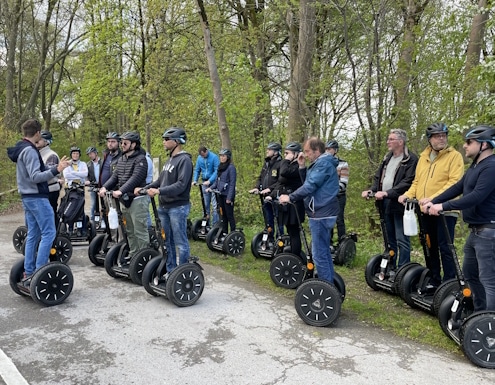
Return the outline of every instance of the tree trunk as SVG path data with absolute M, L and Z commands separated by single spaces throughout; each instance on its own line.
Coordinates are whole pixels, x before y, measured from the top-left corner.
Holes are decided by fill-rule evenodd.
M 227 125 L 225 109 L 221 105 L 223 98 L 220 79 L 216 63 L 215 54 L 211 41 L 211 36 L 207 16 L 205 9 L 203 0 L 197 0 L 200 17 L 201 25 L 204 37 L 205 45 L 205 49 L 211 81 L 212 81 L 213 93 L 216 109 L 217 118 L 222 146 L 224 148 L 232 149 L 229 130 Z
M 308 136 L 308 129 L 307 124 L 310 120 L 310 111 L 305 99 L 309 88 L 315 47 L 316 36 L 316 23 L 315 0 L 301 0 L 299 11 L 299 32 L 297 48 L 297 52 L 291 52 L 291 63 L 294 63 L 291 75 L 291 81 L 289 95 L 289 111 L 287 139 L 302 141 Z

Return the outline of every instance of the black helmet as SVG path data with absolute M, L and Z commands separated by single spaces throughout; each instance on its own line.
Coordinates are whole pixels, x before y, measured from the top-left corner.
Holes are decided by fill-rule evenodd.
M 272 142 L 268 144 L 267 149 L 272 150 L 279 152 L 281 151 L 282 147 L 279 143 L 273 142 Z
M 491 126 L 487 125 L 479 125 L 470 129 L 465 135 L 465 139 L 471 139 L 475 140 L 479 142 L 486 142 L 490 144 L 495 149 L 495 128 Z
M 286 145 L 285 150 L 287 150 L 295 152 L 301 152 L 302 149 L 300 144 L 297 142 L 290 142 Z
M 434 123 L 427 127 L 426 131 L 426 135 L 428 139 L 434 134 L 440 133 L 444 133 L 448 135 L 448 129 L 445 123 L 439 122 L 435 123 Z
M 128 131 L 130 132 L 126 132 L 120 136 L 120 139 L 123 140 L 129 140 L 131 143 L 134 142 L 138 144 L 142 143 L 141 142 L 140 138 L 140 134 L 138 132 Z
M 120 142 L 120 135 L 116 132 L 111 132 L 107 134 L 106 137 L 107 141 L 109 139 L 114 139 Z
M 168 129 L 167 129 L 162 136 L 163 139 L 167 138 L 171 140 L 174 140 L 180 144 L 185 144 L 187 139 L 187 136 L 184 130 L 184 129 L 176 127 L 172 127 Z
M 92 152 L 98 153 L 97 149 L 94 147 L 88 147 L 86 150 L 86 154 L 88 154 Z
M 70 148 L 70 154 L 71 156 L 73 152 L 79 152 L 77 153 L 81 154 L 81 149 L 78 147 L 74 146 Z
M 222 149 L 219 151 L 219 155 L 225 155 L 229 158 L 227 159 L 231 159 L 232 155 L 231 151 L 228 149 Z
M 42 131 L 41 132 L 41 137 L 45 140 L 50 144 L 52 143 L 53 139 L 51 132 L 44 130 Z
M 339 145 L 337 141 L 335 140 L 331 140 L 327 142 L 325 148 L 332 148 L 336 150 L 340 149 L 339 148 Z

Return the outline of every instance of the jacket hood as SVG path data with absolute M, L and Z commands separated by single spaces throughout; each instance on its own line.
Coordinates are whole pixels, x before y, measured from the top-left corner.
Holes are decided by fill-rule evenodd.
M 14 147 L 9 147 L 7 150 L 8 157 L 14 162 L 16 163 L 22 151 L 27 147 L 32 146 L 31 142 L 27 140 L 20 140 L 22 141 L 18 141 Z

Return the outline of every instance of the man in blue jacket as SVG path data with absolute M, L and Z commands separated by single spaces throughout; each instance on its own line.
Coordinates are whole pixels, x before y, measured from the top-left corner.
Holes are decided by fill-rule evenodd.
M 33 273 L 44 265 L 48 263 L 50 250 L 56 234 L 54 215 L 49 199 L 48 181 L 63 171 L 69 164 L 68 158 L 64 156 L 58 164 L 47 169 L 35 144 L 42 138 L 41 130 L 42 126 L 36 119 L 29 119 L 21 126 L 25 138 L 13 147 L 8 148 L 8 155 L 11 160 L 16 163 L 16 170 L 17 184 L 25 213 L 25 222 L 28 228 L 25 246 L 24 277 L 22 281 L 24 286 L 28 287 Z
M 304 143 L 304 154 L 299 154 L 298 160 L 301 177 L 305 180 L 302 186 L 289 195 L 280 195 L 279 200 L 281 204 L 303 200 L 309 220 L 309 226 L 312 237 L 312 256 L 320 279 L 333 283 L 334 275 L 334 268 L 330 248 L 330 230 L 334 227 L 339 210 L 337 195 L 339 191 L 339 179 L 336 169 L 338 159 L 325 152 L 325 143 L 318 138 L 312 136 Z M 305 164 L 306 157 L 311 162 L 306 171 Z
M 201 176 L 202 182 L 202 187 L 206 212 L 209 218 L 212 218 L 212 222 L 209 224 L 213 225 L 218 221 L 217 204 L 215 196 L 212 192 L 205 192 L 217 179 L 217 172 L 220 161 L 218 155 L 209 150 L 204 145 L 199 148 L 199 153 L 194 170 L 193 181 L 193 185 L 197 185 L 199 176 Z M 210 211 L 212 205 L 213 207 L 213 212 L 212 217 Z

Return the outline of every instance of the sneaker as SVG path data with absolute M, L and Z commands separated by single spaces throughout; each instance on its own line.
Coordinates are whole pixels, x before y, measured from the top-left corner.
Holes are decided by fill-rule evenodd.
M 24 271 L 23 276 L 22 280 L 21 278 L 21 283 L 23 287 L 29 288 L 30 286 L 32 275 L 30 275 L 28 276 Z

